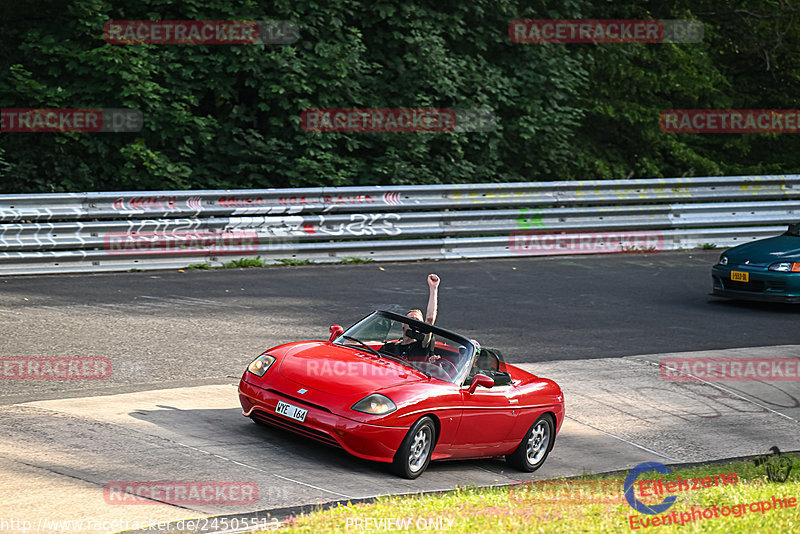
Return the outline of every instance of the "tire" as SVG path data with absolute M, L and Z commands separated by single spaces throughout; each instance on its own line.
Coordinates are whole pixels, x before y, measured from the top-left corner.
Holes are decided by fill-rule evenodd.
M 512 466 L 522 471 L 531 472 L 535 471 L 543 464 L 547 457 L 552 446 L 554 438 L 554 422 L 552 416 L 546 414 L 539 417 L 533 424 L 526 433 L 523 439 L 514 452 L 506 456 L 506 462 Z
M 429 465 L 434 447 L 436 435 L 434 423 L 431 418 L 426 416 L 417 421 L 411 428 L 401 444 L 394 457 L 392 469 L 396 475 L 409 479 L 415 479 L 421 475 Z

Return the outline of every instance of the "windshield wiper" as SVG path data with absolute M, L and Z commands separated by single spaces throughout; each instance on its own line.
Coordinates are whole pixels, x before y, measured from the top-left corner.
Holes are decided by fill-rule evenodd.
M 388 358 L 401 364 L 405 366 L 410 367 L 418 371 L 423 374 L 427 377 L 432 379 L 432 375 L 427 372 L 416 365 L 414 362 L 398 357 L 395 355 L 387 353 L 382 353 L 384 357 Z
M 403 360 L 399 360 L 407 364 L 410 366 L 423 374 L 428 378 L 432 378 L 432 375 L 422 369 L 412 362 L 411 361 Z
M 342 338 L 358 343 L 372 353 L 376 355 L 380 358 L 384 357 L 380 352 L 374 349 L 367 344 L 360 340 L 351 336 L 343 335 Z

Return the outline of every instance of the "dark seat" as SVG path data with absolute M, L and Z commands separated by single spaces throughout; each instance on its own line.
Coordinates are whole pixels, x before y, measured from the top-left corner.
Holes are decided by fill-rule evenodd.
M 495 386 L 502 386 L 511 384 L 511 377 L 505 370 L 505 364 L 502 353 L 497 349 L 485 348 L 481 348 L 479 355 L 470 373 L 470 382 L 476 374 L 483 374 L 494 379 Z

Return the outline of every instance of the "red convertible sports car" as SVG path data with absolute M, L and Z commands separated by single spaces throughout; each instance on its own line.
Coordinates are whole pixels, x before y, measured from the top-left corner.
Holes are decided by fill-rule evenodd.
M 554 381 L 538 377 L 503 361 L 500 351 L 480 348 L 477 343 L 462 336 L 395 313 L 377 310 L 345 331 L 338 325 L 331 326 L 329 341 L 303 341 L 284 344 L 267 350 L 249 365 L 240 382 L 239 395 L 244 415 L 259 423 L 279 427 L 344 450 L 360 458 L 389 463 L 398 475 L 412 479 L 422 474 L 431 460 L 476 458 L 505 456 L 507 462 L 522 471 L 534 471 L 542 465 L 551 449 L 564 418 L 563 391 Z

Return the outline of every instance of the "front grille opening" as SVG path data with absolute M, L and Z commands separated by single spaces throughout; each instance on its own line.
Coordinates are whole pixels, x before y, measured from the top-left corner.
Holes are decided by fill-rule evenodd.
M 341 448 L 341 445 L 331 436 L 326 433 L 313 429 L 283 417 L 258 410 L 254 410 L 251 414 L 251 418 L 255 421 L 286 430 L 309 438 L 332 447 Z
M 738 291 L 757 292 L 763 292 L 765 289 L 765 282 L 757 280 L 756 281 L 744 282 L 729 280 L 724 280 L 723 283 L 725 289 Z

